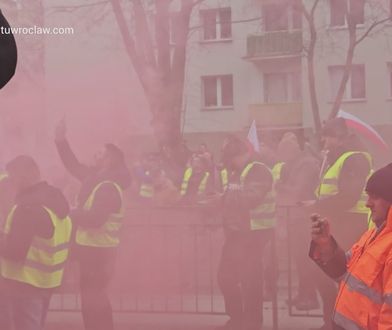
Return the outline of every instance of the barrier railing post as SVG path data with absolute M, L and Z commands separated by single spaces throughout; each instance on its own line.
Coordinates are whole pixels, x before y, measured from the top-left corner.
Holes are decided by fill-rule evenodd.
M 273 330 L 278 330 L 278 287 L 277 283 L 278 279 L 276 277 L 276 280 L 271 283 L 273 285 L 272 290 L 272 312 Z M 272 267 L 274 274 L 274 275 L 278 275 L 277 262 L 276 240 L 275 231 L 273 231 L 271 239 L 271 253 Z

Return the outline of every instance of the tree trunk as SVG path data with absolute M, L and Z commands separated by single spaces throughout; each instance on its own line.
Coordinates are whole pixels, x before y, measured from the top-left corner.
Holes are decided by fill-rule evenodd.
M 314 25 L 314 21 L 312 19 L 309 23 L 310 33 L 310 43 L 308 51 L 307 59 L 308 71 L 308 80 L 311 106 L 313 117 L 316 135 L 319 140 L 321 132 L 321 121 L 320 117 L 318 99 L 316 85 L 316 79 L 314 69 L 314 57 L 315 47 L 317 39 L 317 33 Z
M 141 83 L 148 101 L 149 109 L 153 116 L 152 125 L 158 144 L 169 146 L 175 149 L 182 144 L 181 131 L 181 119 L 183 104 L 183 97 L 185 77 L 186 53 L 190 17 L 195 3 L 191 0 L 181 0 L 180 25 L 178 28 L 177 39 L 173 51 L 170 46 L 170 28 L 169 0 L 160 0 L 155 3 L 156 13 L 156 27 L 153 39 L 147 25 L 146 13 L 141 0 L 135 0 L 134 4 L 136 33 L 135 37 L 131 35 L 119 0 L 111 0 L 112 7 L 129 57 Z M 152 48 L 154 38 L 156 50 Z
M 353 16 L 349 13 L 347 15 L 349 38 L 349 46 L 347 51 L 346 58 L 343 75 L 337 94 L 335 98 L 333 106 L 328 119 L 332 119 L 336 117 L 340 109 L 341 105 L 349 78 L 350 78 L 354 54 L 357 43 L 356 42 L 356 32 L 357 24 Z

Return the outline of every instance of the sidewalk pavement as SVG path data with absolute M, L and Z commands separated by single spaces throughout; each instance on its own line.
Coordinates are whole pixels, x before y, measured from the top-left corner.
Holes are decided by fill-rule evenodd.
M 116 324 L 115 330 L 213 330 L 216 326 L 224 324 L 228 317 L 223 316 L 174 314 L 136 314 L 116 313 L 114 316 Z M 48 314 L 47 324 L 44 330 L 84 330 L 80 313 L 60 312 L 52 312 Z M 322 324 L 321 318 L 307 317 L 289 317 L 286 310 L 279 310 L 278 330 L 304 330 L 314 328 L 319 328 Z M 263 330 L 272 330 L 272 319 L 269 311 L 265 311 L 265 318 Z

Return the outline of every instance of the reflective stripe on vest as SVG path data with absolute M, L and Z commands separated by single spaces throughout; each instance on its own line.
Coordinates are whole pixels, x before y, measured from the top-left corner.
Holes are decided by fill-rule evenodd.
M 368 153 L 364 152 L 346 152 L 338 158 L 332 166 L 328 169 L 323 178 L 316 192 L 319 199 L 323 199 L 338 194 L 338 182 L 341 171 L 346 160 L 351 156 L 355 154 L 361 154 L 365 156 L 369 163 L 371 168 L 371 157 Z M 349 212 L 355 213 L 368 214 L 368 208 L 366 207 L 367 197 L 365 190 L 363 190 L 359 199 L 355 206 L 350 209 Z
M 152 198 L 154 195 L 154 189 L 153 185 L 145 183 L 142 183 L 140 187 L 139 194 L 141 197 L 148 198 Z
M 280 179 L 282 169 L 284 165 L 284 162 L 279 162 L 275 164 L 272 169 L 272 174 L 275 182 Z
M 385 271 L 388 267 L 387 261 L 390 257 L 392 249 L 392 212 L 389 212 L 387 223 L 380 231 L 376 230 L 368 230 L 350 250 L 350 257 L 347 263 L 347 272 L 345 278 L 341 281 L 335 305 L 335 310 L 332 316 L 334 322 L 345 329 L 389 329 L 389 327 L 383 327 L 390 316 L 392 312 L 392 306 L 387 305 L 388 294 L 391 293 L 391 283 L 389 278 L 385 278 Z
M 261 205 L 255 208 L 250 211 L 251 217 L 251 222 L 250 224 L 251 230 L 260 230 L 273 228 L 275 225 L 275 196 L 273 188 L 270 192 L 268 192 Z M 255 165 L 259 165 L 263 166 L 271 172 L 263 163 L 257 162 L 252 162 L 247 165 L 242 172 L 240 176 L 240 181 L 241 185 L 244 185 L 246 177 L 253 167 Z
M 376 228 L 375 224 L 372 219 L 371 212 L 372 211 L 368 211 L 368 218 L 367 220 L 368 230 L 374 229 Z
M 189 184 L 189 182 L 192 176 L 193 172 L 192 168 L 190 167 L 185 170 L 185 171 L 183 179 L 181 186 L 181 195 L 184 196 L 187 192 Z M 203 194 L 206 190 L 207 185 L 209 176 L 210 174 L 209 172 L 205 172 L 202 179 L 201 180 L 198 189 L 198 193 L 199 195 Z
M 227 188 L 229 179 L 228 176 L 228 170 L 225 168 L 220 171 L 220 176 L 222 191 L 225 191 Z
M 2 257 L 0 267 L 2 277 L 8 279 L 25 283 L 38 288 L 52 288 L 59 287 L 62 281 L 65 263 L 67 259 L 69 251 L 69 245 L 71 237 L 72 225 L 70 218 L 59 219 L 56 214 L 49 209 L 44 207 L 51 219 L 54 228 L 54 232 L 52 238 L 46 239 L 38 237 L 34 237 L 27 253 L 26 258 L 23 262 L 15 262 Z M 9 234 L 13 219 L 14 213 L 17 208 L 17 204 L 11 210 L 7 218 L 4 231 L 6 235 Z
M 383 298 L 384 302 L 385 303 L 389 305 L 391 308 L 392 306 L 392 293 L 387 293 L 389 294 L 384 294 Z
M 78 228 L 76 234 L 76 243 L 83 246 L 100 247 L 115 247 L 119 245 L 119 234 L 123 218 L 123 208 L 122 206 L 118 213 L 111 214 L 105 223 L 101 227 L 97 228 Z M 115 187 L 118 192 L 120 196 L 121 201 L 121 205 L 123 205 L 123 193 L 121 187 L 116 183 L 112 181 L 104 181 L 99 184 L 95 187 L 82 208 L 87 211 L 91 209 L 94 203 L 96 193 L 103 185 L 107 184 L 111 184 Z
M 346 286 L 347 284 L 349 290 L 357 292 L 365 296 L 371 301 L 376 304 L 382 304 L 383 300 L 383 298 L 382 294 L 376 291 L 372 288 L 368 286 L 362 281 L 358 279 L 354 276 L 352 274 L 348 273 L 346 276 Z
M 365 330 L 365 329 L 361 327 L 356 323 L 352 320 L 349 319 L 343 315 L 337 312 L 335 312 L 333 319 L 334 322 L 341 327 L 346 330 Z
M 4 172 L 1 172 L 0 175 L 0 181 L 4 180 L 4 179 L 8 178 L 8 174 Z

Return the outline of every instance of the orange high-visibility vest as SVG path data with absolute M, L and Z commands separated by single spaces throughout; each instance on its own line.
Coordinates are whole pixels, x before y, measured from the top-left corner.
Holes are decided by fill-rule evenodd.
M 347 330 L 354 329 L 381 330 L 392 329 L 392 210 L 390 210 L 386 225 L 376 237 L 377 229 L 368 230 L 352 248 L 346 255 L 347 261 L 347 271 L 342 281 L 341 281 L 333 315 L 333 322 Z

